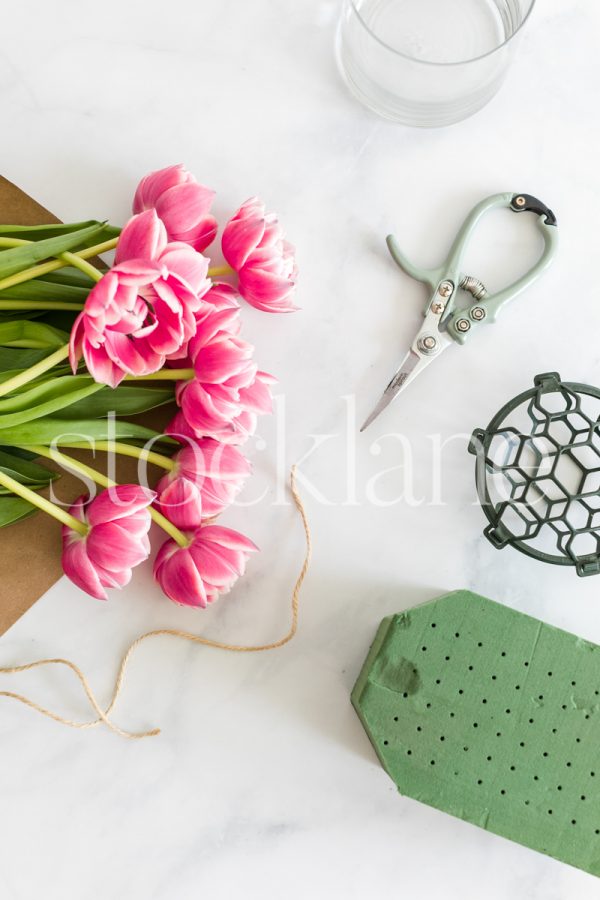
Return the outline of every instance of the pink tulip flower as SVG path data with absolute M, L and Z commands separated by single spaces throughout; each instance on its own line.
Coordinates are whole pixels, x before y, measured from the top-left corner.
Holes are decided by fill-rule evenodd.
M 127 374 L 144 375 L 158 371 L 164 364 L 167 356 L 178 352 L 196 330 L 195 312 L 201 307 L 202 301 L 186 281 L 169 269 L 165 258 L 167 252 L 157 262 L 135 259 L 125 261 L 109 270 L 91 291 L 85 302 L 84 308 L 74 323 L 70 341 L 70 363 L 75 373 L 81 353 L 90 373 L 97 382 L 116 387 Z
M 221 434 L 230 430 L 232 424 L 243 412 L 240 396 L 240 390 L 251 383 L 255 377 L 255 367 L 251 366 L 247 372 L 232 376 L 220 383 L 202 382 L 196 378 L 191 381 L 177 384 L 176 398 L 194 437 L 211 437 L 218 440 L 222 440 Z
M 204 298 L 211 289 L 211 282 L 208 276 L 209 260 L 186 243 L 173 241 L 169 242 L 165 226 L 154 209 L 132 216 L 121 231 L 115 253 L 115 264 L 118 265 L 126 261 L 143 259 L 161 264 L 187 284 L 196 295 Z
M 212 340 L 218 332 L 222 332 L 222 337 L 233 337 L 239 333 L 241 324 L 240 322 L 239 305 L 235 299 L 237 292 L 228 285 L 214 285 L 202 298 L 202 304 L 200 308 L 195 314 L 195 328 L 193 337 L 200 335 L 195 342 L 195 346 L 200 347 L 203 341 L 205 345 Z M 168 356 L 167 361 L 171 367 L 184 368 L 193 368 L 189 341 L 185 341 L 179 351 Z M 198 356 L 198 351 L 194 351 L 194 355 Z
M 217 233 L 217 221 L 209 212 L 216 193 L 198 182 L 182 165 L 175 165 L 150 173 L 142 179 L 137 188 L 133 203 L 133 212 L 137 213 L 153 208 L 165 225 L 170 240 L 181 241 L 191 245 L 195 250 L 202 251 L 212 243 Z
M 206 317 L 199 325 L 196 334 L 189 343 L 189 354 L 194 367 L 195 378 L 187 382 L 180 382 L 176 389 L 176 398 L 188 424 L 196 436 L 211 437 L 224 443 L 235 444 L 243 443 L 255 431 L 257 413 L 271 412 L 271 397 L 268 386 L 271 381 L 270 376 L 258 372 L 252 358 L 253 348 L 224 329 L 231 324 L 231 310 L 225 310 Z
M 196 316 L 196 331 L 188 344 L 188 355 L 192 363 L 197 379 L 202 382 L 221 383 L 232 377 L 250 371 L 253 366 L 251 362 L 255 347 L 238 337 L 240 326 L 240 318 L 238 309 L 215 310 Z
M 168 433 L 175 434 L 179 433 L 189 437 L 211 437 L 226 444 L 241 444 L 255 432 L 258 414 L 270 413 L 272 409 L 270 386 L 276 380 L 266 373 L 259 372 L 252 360 L 253 347 L 238 339 L 232 332 L 239 327 L 239 317 L 236 310 L 222 310 L 205 316 L 198 323 L 197 333 L 188 344 L 189 357 L 195 371 L 195 378 L 190 381 L 177 383 L 176 398 L 183 415 L 175 418 L 168 428 Z
M 178 242 L 168 242 L 166 229 L 163 223 L 158 217 L 154 208 L 133 216 L 123 228 L 116 248 L 115 259 L 116 264 L 133 259 L 149 259 L 166 266 L 170 272 L 182 279 L 198 297 L 206 301 L 211 291 L 211 282 L 208 276 L 209 260 L 186 243 Z M 180 367 L 187 354 L 187 345 L 189 338 L 196 332 L 196 325 L 187 307 L 183 317 L 184 335 L 181 345 L 176 349 L 166 354 L 166 361 L 175 360 Z M 209 312 L 219 304 L 224 308 L 236 308 L 237 304 L 229 295 L 237 293 L 227 284 L 229 290 L 225 292 L 217 291 L 216 295 L 210 299 L 210 304 L 203 302 L 198 308 Z M 196 308 L 194 315 L 199 314 Z
M 290 312 L 296 309 L 292 301 L 297 275 L 293 246 L 285 239 L 276 214 L 266 214 L 264 204 L 257 198 L 251 198 L 242 205 L 225 227 L 222 237 L 222 250 L 228 264 L 238 273 L 240 294 L 254 307 L 267 312 Z
M 239 305 L 238 300 L 240 295 L 236 289 L 231 285 L 224 282 L 213 282 L 212 286 L 208 292 L 203 297 L 204 300 L 212 305 L 216 310 L 233 309 L 239 309 Z
M 212 437 L 230 424 L 243 410 L 240 391 L 252 385 L 256 378 L 256 367 L 252 360 L 253 347 L 237 337 L 236 332 L 239 328 L 239 311 L 235 309 L 214 310 L 198 316 L 196 333 L 188 345 L 189 359 L 196 373 L 193 380 L 179 383 L 176 388 L 176 399 L 183 409 L 196 436 Z
M 203 513 L 203 499 L 200 485 L 185 477 L 181 476 L 169 480 L 162 478 L 156 487 L 158 497 L 156 507 L 163 515 L 179 529 L 185 531 L 193 530 L 201 525 L 202 521 L 206 517 Z
M 249 555 L 258 549 L 253 542 L 236 531 L 216 525 L 205 525 L 195 530 L 191 536 L 189 546 L 182 548 L 172 539 L 167 540 L 158 552 L 154 566 L 154 575 L 166 595 L 175 603 L 204 608 L 220 595 L 228 592 L 236 581 L 244 572 Z
M 201 384 L 196 380 L 178 385 L 178 398 L 181 409 L 165 428 L 165 433 L 181 441 L 209 436 L 222 443 L 230 445 L 240 445 L 256 432 L 258 414 L 272 413 L 272 399 L 269 387 L 277 381 L 266 373 L 257 371 L 245 387 L 236 387 L 233 378 L 224 384 L 216 386 Z
M 88 526 L 88 533 L 84 536 L 64 525 L 62 531 L 63 548 L 62 561 L 64 572 L 75 584 L 90 595 L 99 599 L 107 599 L 106 588 L 119 588 L 130 582 L 132 569 L 148 557 L 150 550 L 148 535 L 151 520 L 148 508 L 156 496 L 154 492 L 135 484 L 117 486 L 104 491 L 92 500 L 85 496 L 79 497 L 69 510 L 70 514 Z
M 201 439 L 192 441 L 175 455 L 175 468 L 161 479 L 156 488 L 160 511 L 180 529 L 187 530 L 199 526 L 202 520 L 216 516 L 232 503 L 242 486 L 251 469 L 250 465 L 243 455 L 235 448 L 210 439 Z

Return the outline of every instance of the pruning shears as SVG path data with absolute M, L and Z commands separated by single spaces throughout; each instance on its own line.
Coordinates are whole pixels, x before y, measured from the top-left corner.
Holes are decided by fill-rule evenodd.
M 361 428 L 365 430 L 394 399 L 435 359 L 448 347 L 454 343 L 462 345 L 481 327 L 496 320 L 498 314 L 507 303 L 522 292 L 541 276 L 551 263 L 557 247 L 557 221 L 553 212 L 538 199 L 528 194 L 499 193 L 483 200 L 470 213 L 459 232 L 444 263 L 436 269 L 425 269 L 412 265 L 400 250 L 394 237 L 390 234 L 386 240 L 392 258 L 407 275 L 425 284 L 433 292 L 425 307 L 424 321 L 403 361 L 386 388 L 380 400 Z M 481 218 L 489 211 L 496 208 L 507 208 L 517 213 L 528 212 L 538 216 L 538 226 L 544 238 L 544 249 L 539 260 L 527 273 L 503 290 L 490 295 L 481 280 L 462 272 L 461 261 L 466 246 Z M 472 296 L 472 306 L 465 307 L 458 304 L 459 290 Z

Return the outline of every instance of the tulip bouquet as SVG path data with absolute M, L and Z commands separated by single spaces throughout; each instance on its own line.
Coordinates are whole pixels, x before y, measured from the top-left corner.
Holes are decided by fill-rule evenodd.
M 225 264 L 211 268 L 206 252 L 217 236 L 218 224 L 211 211 L 214 194 L 181 166 L 172 166 L 143 177 L 133 199 L 133 215 L 122 229 L 96 221 L 64 225 L 0 226 L 0 528 L 41 509 L 62 524 L 64 572 L 89 595 L 106 600 L 106 590 L 128 584 L 134 567 L 150 556 L 149 530 L 153 521 L 165 538 L 155 557 L 154 574 L 167 596 L 175 602 L 203 608 L 232 587 L 256 547 L 247 537 L 213 521 L 231 504 L 251 470 L 239 448 L 256 429 L 258 415 L 270 412 L 272 377 L 256 367 L 253 347 L 240 337 L 240 300 L 266 312 L 291 312 L 296 278 L 293 248 L 284 238 L 278 219 L 257 199 L 247 200 L 226 224 L 220 239 Z M 163 471 L 159 483 L 118 484 L 68 451 L 81 449 L 136 458 Z M 47 458 L 80 477 L 90 489 L 68 508 L 46 496 L 57 471 L 42 464 Z M 175 403 L 178 410 L 162 432 L 149 429 L 130 418 L 167 403 Z M 114 261 L 110 266 L 99 257 L 114 249 Z

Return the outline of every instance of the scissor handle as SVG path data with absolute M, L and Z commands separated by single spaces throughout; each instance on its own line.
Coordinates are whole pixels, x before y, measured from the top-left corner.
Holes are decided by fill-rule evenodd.
M 412 264 L 402 252 L 394 236 L 390 234 L 386 237 L 386 241 L 390 254 L 396 263 L 408 276 L 429 286 L 432 291 L 436 289 L 441 279 L 442 267 L 431 269 L 419 267 Z
M 469 238 L 482 216 L 489 210 L 496 207 L 504 207 L 516 212 L 530 212 L 538 216 L 538 227 L 544 239 L 544 249 L 538 261 L 529 271 L 505 288 L 478 301 L 476 315 L 481 315 L 480 310 L 484 311 L 483 317 L 477 320 L 473 314 L 473 308 L 469 314 L 454 312 L 447 321 L 447 331 L 460 343 L 464 343 L 472 333 L 473 327 L 484 322 L 493 323 L 503 306 L 522 292 L 541 276 L 551 263 L 556 251 L 558 240 L 557 221 L 553 211 L 532 195 L 522 194 L 499 194 L 485 200 L 474 209 L 465 222 L 451 249 L 448 259 L 449 268 L 457 272 L 463 251 Z M 459 326 L 464 325 L 465 319 L 470 326 L 464 331 Z
M 477 302 L 477 308 L 485 311 L 478 320 L 464 311 L 458 313 L 453 311 L 454 304 L 449 300 L 444 317 L 449 334 L 459 343 L 464 343 L 472 332 L 474 327 L 484 322 L 493 322 L 503 306 L 533 283 L 551 263 L 557 247 L 557 221 L 552 211 L 533 196 L 526 194 L 500 193 L 484 199 L 471 212 L 463 224 L 454 241 L 444 264 L 434 269 L 426 269 L 412 265 L 400 250 L 393 236 L 388 236 L 387 245 L 394 260 L 407 275 L 428 285 L 435 292 L 441 282 L 450 282 L 453 286 L 453 295 L 458 289 L 465 276 L 460 267 L 465 248 L 480 220 L 487 212 L 495 208 L 507 208 L 515 212 L 530 212 L 538 215 L 538 225 L 544 238 L 545 245 L 540 259 L 529 271 L 503 290 L 487 296 Z M 456 327 L 459 319 L 465 330 Z

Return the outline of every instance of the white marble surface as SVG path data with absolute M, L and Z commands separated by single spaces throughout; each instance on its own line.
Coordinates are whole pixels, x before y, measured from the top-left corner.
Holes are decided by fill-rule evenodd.
M 597 52 L 600 8 L 584 0 L 544 0 L 535 12 L 508 82 L 495 102 L 472 120 L 443 131 L 417 132 L 377 120 L 353 102 L 338 79 L 331 48 L 338 4 L 332 0 L 188 0 L 87 3 L 23 0 L 3 13 L 0 59 L 1 171 L 67 220 L 95 216 L 123 220 L 136 178 L 146 170 L 180 160 L 217 189 L 222 213 L 255 192 L 280 211 L 299 250 L 302 313 L 284 319 L 247 312 L 247 334 L 256 342 L 261 363 L 279 376 L 287 413 L 284 447 L 276 441 L 276 421 L 264 422 L 250 450 L 258 471 L 244 498 L 271 491 L 257 507 L 227 515 L 263 547 L 234 594 L 206 613 L 182 612 L 162 599 L 146 568 L 129 589 L 102 605 L 61 581 L 0 641 L 0 661 L 10 663 L 49 654 L 70 656 L 83 665 L 102 697 L 108 693 L 120 651 L 141 631 L 161 624 L 192 628 L 225 639 L 252 642 L 278 637 L 288 627 L 288 596 L 304 549 L 300 525 L 291 507 L 273 506 L 278 452 L 287 465 L 308 453 L 317 435 L 331 435 L 302 464 L 305 497 L 315 540 L 314 562 L 302 598 L 300 633 L 291 646 L 272 654 L 236 656 L 161 640 L 139 651 L 116 716 L 129 727 L 163 726 L 162 736 L 141 743 L 124 741 L 105 731 L 74 733 L 6 700 L 0 704 L 0 894 L 4 900 L 150 900 L 394 897 L 507 900 L 588 900 L 599 895 L 596 879 L 398 796 L 378 763 L 349 703 L 349 692 L 381 617 L 462 585 L 600 642 L 599 582 L 533 563 L 508 550 L 500 555 L 482 537 L 482 513 L 474 504 L 472 462 L 460 437 L 443 454 L 443 505 L 431 503 L 432 435 L 468 434 L 540 372 L 557 369 L 568 379 L 600 382 L 598 257 L 600 188 L 598 173 L 600 58 Z M 451 351 L 407 392 L 402 402 L 358 441 L 349 408 L 365 416 L 419 322 L 423 290 L 394 270 L 382 240 L 392 228 L 415 259 L 435 264 L 470 206 L 489 193 L 515 189 L 538 194 L 559 213 L 563 246 L 552 273 L 464 351 Z M 485 229 L 472 251 L 473 268 L 494 285 L 532 257 L 535 233 L 520 221 L 516 232 Z M 86 705 L 66 673 L 9 677 L 1 685 L 29 692 L 69 715 L 87 717 Z M 409 435 L 415 451 L 415 505 L 398 498 L 403 478 L 398 470 L 375 485 L 386 508 L 368 502 L 370 479 L 400 461 L 394 430 Z M 355 469 L 347 470 L 347 446 L 356 447 Z

